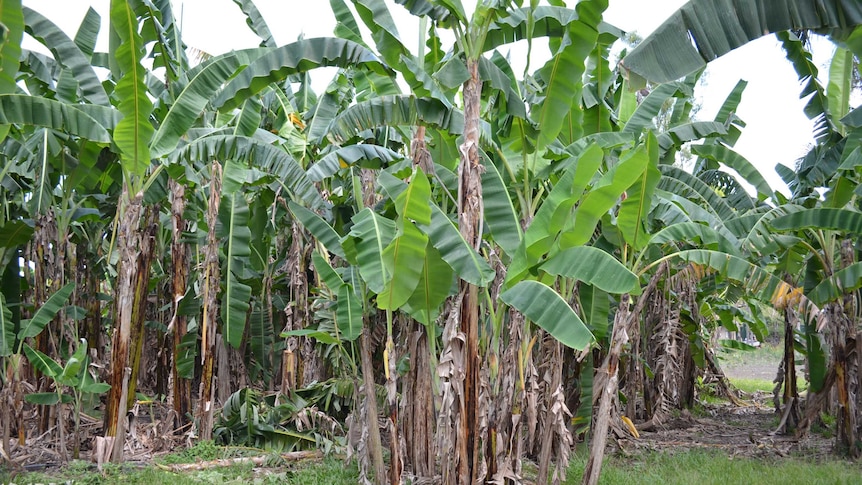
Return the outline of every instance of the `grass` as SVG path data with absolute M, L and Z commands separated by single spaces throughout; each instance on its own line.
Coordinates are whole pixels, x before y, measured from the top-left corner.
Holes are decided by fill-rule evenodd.
M 730 382 L 738 389 L 747 393 L 752 394 L 758 392 L 772 393 L 775 385 L 772 381 L 763 379 L 749 378 L 729 378 Z
M 677 484 L 720 485 L 739 483 L 762 484 L 779 483 L 783 485 L 806 484 L 862 484 L 862 464 L 836 460 L 818 462 L 801 458 L 783 458 L 779 459 L 730 457 L 724 451 L 695 449 L 690 451 L 670 452 L 649 452 L 633 457 L 607 457 L 599 484 L 652 484 L 673 485 Z M 586 459 L 583 445 L 568 471 L 567 484 L 580 483 Z
M 357 483 L 358 469 L 354 463 L 347 464 L 341 459 L 332 456 L 318 462 L 308 462 L 292 463 L 287 466 L 279 465 L 275 459 L 272 467 L 255 468 L 248 464 L 177 473 L 154 466 L 138 466 L 106 464 L 100 473 L 94 464 L 80 460 L 72 461 L 64 468 L 50 471 L 25 473 L 14 476 L 7 471 L 0 470 L 0 483 L 69 483 L 79 485 L 121 484 L 126 485 L 163 484 L 180 485 L 203 484 L 273 485 L 277 484 L 302 485 L 345 485 Z M 158 458 L 155 462 L 165 465 L 203 461 L 247 455 L 251 450 L 217 446 L 211 442 L 199 442 L 193 447 Z
M 695 449 L 686 451 L 664 452 L 652 451 L 629 457 L 607 456 L 602 472 L 600 484 L 655 484 L 670 485 L 695 483 L 699 485 L 742 483 L 779 483 L 783 485 L 806 484 L 847 484 L 862 483 L 862 464 L 843 461 L 837 459 L 818 462 L 801 457 L 776 459 L 730 457 L 724 451 Z M 0 473 L 0 483 L 68 483 L 92 485 L 121 483 L 127 485 L 160 483 L 173 485 L 200 484 L 232 484 L 255 485 L 283 484 L 324 485 L 352 485 L 358 482 L 358 472 L 355 462 L 347 465 L 339 458 L 329 457 L 321 461 L 297 464 L 287 467 L 262 468 L 256 469 L 248 465 L 209 469 L 184 473 L 174 473 L 155 467 L 137 467 L 108 465 L 101 474 L 89 462 L 73 461 L 64 469 L 49 473 L 29 473 L 11 477 Z M 566 483 L 575 484 L 580 482 L 586 460 L 587 446 L 580 445 L 569 469 Z M 176 457 L 163 462 L 190 458 L 198 454 L 192 461 L 211 457 L 214 450 L 219 458 L 231 452 L 205 446 L 190 453 L 188 449 L 170 456 Z

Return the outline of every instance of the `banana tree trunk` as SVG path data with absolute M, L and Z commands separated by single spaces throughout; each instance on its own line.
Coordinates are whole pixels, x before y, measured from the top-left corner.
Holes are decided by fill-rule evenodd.
M 667 263 L 663 262 L 658 268 L 645 289 L 640 296 L 633 311 L 630 307 L 630 296 L 626 294 L 620 296 L 620 303 L 615 315 L 613 329 L 609 346 L 609 352 L 597 374 L 607 376 L 603 388 L 598 390 L 599 407 L 594 416 L 590 452 L 582 481 L 584 485 L 597 485 L 600 474 L 607 440 L 608 429 L 611 423 L 612 415 L 612 404 L 617 395 L 618 385 L 618 369 L 620 356 L 624 347 L 628 340 L 629 327 L 633 325 L 639 325 L 639 316 L 668 267 Z
M 464 336 L 464 371 L 463 394 L 458 403 L 457 433 L 455 435 L 456 471 L 457 482 L 463 485 L 471 485 L 477 480 L 479 471 L 479 375 L 480 365 L 478 340 L 479 300 L 477 287 L 461 280 L 458 296 L 461 300 L 460 309 L 460 329 Z M 460 147 L 459 214 L 459 229 L 466 242 L 478 249 L 481 242 L 481 223 L 483 215 L 481 181 L 481 166 L 479 154 L 480 130 L 480 111 L 482 82 L 478 70 L 478 60 L 467 59 L 467 67 L 470 77 L 463 86 L 465 126 L 463 143 Z
M 519 479 L 521 458 L 521 452 L 523 448 L 522 427 L 522 415 L 524 392 L 524 380 L 519 377 L 519 363 L 523 360 L 522 343 L 526 323 L 522 314 L 514 309 L 509 309 L 509 338 L 501 354 L 496 394 L 493 403 L 494 409 L 493 418 L 489 424 L 489 439 L 491 443 L 499 443 L 499 446 L 487 446 L 486 451 L 488 466 L 488 475 L 494 483 L 505 483 Z
M 34 303 L 38 309 L 47 300 L 48 296 L 60 288 L 62 281 L 57 266 L 57 256 L 60 250 L 56 246 L 58 233 L 53 211 L 50 207 L 46 212 L 35 218 L 35 228 L 33 238 L 34 264 Z M 58 330 L 52 320 L 35 338 L 36 348 L 41 352 L 54 358 L 58 357 L 55 351 L 58 348 L 56 338 Z M 51 415 L 54 410 L 52 406 L 38 405 L 37 410 L 39 429 L 40 434 L 48 431 L 51 426 Z M 50 392 L 50 381 L 42 376 L 40 372 L 34 368 L 34 373 L 37 380 L 36 385 L 39 392 Z
M 406 453 L 404 457 L 405 469 L 410 470 L 415 477 L 430 479 L 434 476 L 434 453 L 433 442 L 435 417 L 431 370 L 430 354 L 428 339 L 433 338 L 429 335 L 425 326 L 415 320 L 411 320 L 412 329 L 408 333 L 407 351 L 410 357 L 410 368 L 403 382 L 402 416 L 401 427 L 405 442 Z
M 552 479 L 554 484 L 558 484 L 565 479 L 565 472 L 569 462 L 569 453 L 575 441 L 569 431 L 567 421 L 571 419 L 571 414 L 566 407 L 562 385 L 563 357 L 562 345 L 554 338 L 545 352 L 546 373 L 550 374 L 550 381 L 545 383 L 545 414 L 542 429 L 541 448 L 539 456 L 537 484 L 542 485 L 547 484 L 548 480 L 552 458 L 556 454 L 556 466 Z
M 784 344 L 784 354 L 774 392 L 775 398 L 776 412 L 782 412 L 782 418 L 779 424 L 777 432 L 786 432 L 795 429 L 800 419 L 799 410 L 794 348 L 794 337 L 797 320 L 794 308 L 786 307 L 784 311 L 785 321 Z M 783 399 L 779 403 L 778 396 L 783 383 Z M 783 413 L 781 409 L 782 401 L 784 406 Z
M 141 232 L 141 237 L 136 261 L 137 269 L 134 279 L 134 305 L 132 309 L 132 320 L 130 340 L 133 351 L 131 355 L 131 376 L 128 384 L 127 409 L 133 408 L 136 398 L 136 392 L 144 340 L 146 332 L 144 326 L 146 318 L 147 297 L 149 291 L 150 269 L 153 256 L 155 239 L 158 221 L 158 207 L 148 206 L 143 209 L 144 228 Z
M 617 393 L 618 385 L 618 366 L 621 353 L 628 340 L 627 326 L 630 313 L 630 298 L 628 294 L 623 294 L 620 299 L 620 305 L 616 312 L 613 327 L 609 352 L 599 372 L 607 376 L 604 387 L 599 390 L 599 406 L 593 421 L 592 439 L 589 458 L 585 469 L 582 484 L 594 485 L 598 483 L 603 460 L 612 411 L 612 403 Z
M 836 446 L 842 450 L 847 450 L 849 455 L 855 458 L 862 455 L 862 434 L 859 429 L 859 410 L 857 406 L 856 393 L 861 392 L 856 386 L 859 357 L 855 352 L 857 333 L 854 315 L 857 315 L 856 300 L 852 293 L 845 292 L 841 305 L 836 304 L 831 308 L 834 312 L 833 341 L 832 356 L 835 369 L 838 412 L 836 424 Z M 853 241 L 846 239 L 841 242 L 841 264 L 844 269 L 855 262 L 855 253 Z
M 181 377 L 178 370 L 178 361 L 181 356 L 181 347 L 182 341 L 188 331 L 188 317 L 179 313 L 179 306 L 187 291 L 189 271 L 189 256 L 188 245 L 183 242 L 183 233 L 188 226 L 183 217 L 185 209 L 185 187 L 173 179 L 169 179 L 169 185 L 171 196 L 172 245 L 171 247 L 172 267 L 172 308 L 173 316 L 169 325 L 169 333 L 173 333 L 173 345 L 171 355 L 171 388 L 175 430 L 182 428 L 187 422 L 187 415 L 191 409 L 191 384 L 189 380 Z
M 371 330 L 366 323 L 360 338 L 361 370 L 363 377 L 363 386 L 365 394 L 365 407 L 366 413 L 364 417 L 368 432 L 367 452 L 373 469 L 376 485 L 382 485 L 386 483 L 386 468 L 383 460 L 382 443 L 377 419 L 378 413 L 375 383 L 371 352 L 371 340 L 370 336 Z
M 111 461 L 119 462 L 123 461 L 123 450 L 125 439 L 125 421 L 127 410 L 128 381 L 131 371 L 129 364 L 133 316 L 136 306 L 135 280 L 140 269 L 137 263 L 138 253 L 142 243 L 142 234 L 140 227 L 143 194 L 130 194 L 125 184 L 120 200 L 120 216 L 117 239 L 118 263 L 115 298 L 116 321 L 112 339 L 111 372 L 109 382 L 111 387 L 108 397 L 105 414 L 105 436 L 112 445 L 112 450 L 108 452 Z
M 208 233 L 206 246 L 204 250 L 203 311 L 201 350 L 202 373 L 196 417 L 198 428 L 198 436 L 203 440 L 208 440 L 212 438 L 215 389 L 214 383 L 217 319 L 219 309 L 218 302 L 218 293 L 220 282 L 219 248 L 215 229 L 217 221 L 222 189 L 222 167 L 217 161 L 213 161 L 212 166 L 207 215 L 206 213 L 207 224 L 210 229 Z
M 389 479 L 390 485 L 399 485 L 401 482 L 401 473 L 403 464 L 401 457 L 401 442 L 398 431 L 398 414 L 397 383 L 396 379 L 397 373 L 397 364 L 398 358 L 394 343 L 391 334 L 389 334 L 386 343 L 386 355 L 388 355 L 388 359 L 384 359 L 384 365 L 388 365 L 385 387 L 387 392 L 389 419 L 388 425 L 390 433 L 390 458 Z

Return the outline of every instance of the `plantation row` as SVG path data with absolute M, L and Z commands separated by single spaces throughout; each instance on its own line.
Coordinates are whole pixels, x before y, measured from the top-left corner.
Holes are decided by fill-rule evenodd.
M 762 342 L 773 309 L 784 319 L 786 350 L 776 400 L 783 432 L 804 435 L 823 412 L 836 417 L 836 451 L 862 455 L 862 339 L 857 339 L 860 317 L 860 113 L 849 104 L 858 79 L 856 25 L 862 24 L 862 6 L 840 2 L 774 2 L 760 11 L 714 14 L 734 2 L 694 0 L 616 63 L 610 49 L 625 33 L 601 20 L 608 0 L 530 3 L 482 0 L 469 16 L 458 0 L 331 0 L 336 36 L 278 45 L 252 0 L 236 0 L 262 46 L 191 60 L 169 0 L 111 1 L 109 53 L 94 51 L 102 18 L 91 8 L 73 37 L 18 0 L 0 2 L 0 228 L 0 343 L 3 458 L 12 462 L 29 447 L 42 446 L 63 459 L 84 453 L 101 463 L 178 437 L 290 451 L 311 448 L 348 450 L 368 483 L 428 479 L 451 483 L 519 483 L 525 457 L 537 462 L 539 482 L 564 480 L 573 444 L 585 438 L 591 445 L 583 482 L 597 483 L 609 431 L 619 436 L 660 425 L 674 410 L 693 405 L 699 375 L 721 375 L 716 352 L 715 330 L 748 327 Z M 733 150 L 745 123 L 735 115 L 746 83 L 739 82 L 713 120 L 692 120 L 693 90 L 706 62 L 766 33 L 775 31 L 801 80 L 817 143 L 803 159 L 777 166 L 793 195 L 775 193 L 753 164 Z M 536 70 L 517 74 L 499 50 L 512 42 L 549 38 L 550 51 L 535 54 Z M 826 80 L 818 76 L 800 28 L 831 36 L 837 45 Z M 389 9 L 408 8 L 422 27 L 419 53 L 402 44 Z M 314 92 L 308 73 L 323 66 L 338 68 L 324 92 Z M 802 352 L 809 389 L 805 401 L 797 393 L 794 350 Z M 127 417 L 146 415 L 157 425 L 159 439 L 145 438 Z M 51 56 L 20 49 L 25 33 L 47 46 Z M 455 44 L 443 45 L 442 30 L 454 32 Z M 692 171 L 676 165 L 685 156 L 694 161 Z

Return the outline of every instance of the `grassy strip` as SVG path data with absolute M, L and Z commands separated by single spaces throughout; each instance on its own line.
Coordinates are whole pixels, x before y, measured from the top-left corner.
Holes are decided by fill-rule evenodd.
M 180 485 L 203 484 L 283 485 L 352 485 L 357 483 L 358 471 L 355 464 L 346 464 L 340 459 L 331 456 L 321 461 L 293 463 L 286 466 L 278 462 L 277 455 L 273 455 L 273 462 L 265 467 L 254 467 L 250 465 L 239 465 L 178 473 L 151 466 L 139 467 L 107 464 L 101 473 L 90 462 L 74 461 L 64 468 L 47 472 L 26 473 L 15 475 L 0 469 L 0 483 L 67 483 L 93 485 L 109 484 L 138 485 L 163 484 Z M 204 459 L 208 460 L 222 458 L 237 454 L 226 449 L 206 445 L 196 452 L 196 447 L 171 455 L 159 462 L 186 463 Z
M 695 449 L 686 451 L 664 452 L 648 452 L 632 457 L 610 456 L 602 471 L 601 484 L 695 484 L 699 485 L 741 483 L 780 483 L 784 485 L 825 483 L 832 484 L 850 484 L 862 482 L 862 464 L 836 460 L 817 462 L 800 457 L 775 459 L 730 457 L 724 451 Z M 85 462 L 76 461 L 55 473 L 28 473 L 13 477 L 0 475 L 2 483 L 50 483 L 105 484 L 122 483 L 126 485 L 159 483 L 184 485 L 189 484 L 218 484 L 227 483 L 265 485 L 272 484 L 345 485 L 358 483 L 358 472 L 355 464 L 345 465 L 342 460 L 332 457 L 319 462 L 307 462 L 294 467 L 254 468 L 250 466 L 236 466 L 183 473 L 173 473 L 154 467 L 139 468 L 108 465 L 101 474 Z M 567 485 L 579 483 L 586 461 L 585 447 L 581 445 L 568 471 Z
M 698 485 L 759 484 L 804 485 L 815 484 L 857 484 L 862 482 L 862 464 L 836 460 L 816 462 L 803 458 L 752 458 L 730 457 L 724 451 L 695 449 L 690 451 L 667 452 L 650 452 L 634 457 L 612 457 L 603 468 L 600 484 L 626 484 Z M 567 484 L 579 484 L 586 460 L 584 453 L 579 453 L 568 471 Z

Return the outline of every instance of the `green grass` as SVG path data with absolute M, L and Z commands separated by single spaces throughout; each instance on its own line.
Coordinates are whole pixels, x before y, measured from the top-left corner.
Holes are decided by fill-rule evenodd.
M 777 459 L 730 458 L 724 450 L 696 450 L 672 452 L 647 452 L 641 455 L 626 458 L 612 457 L 606 459 L 599 484 L 622 484 L 703 485 L 754 484 L 809 485 L 814 484 L 862 484 L 862 464 L 833 460 L 817 462 L 800 458 L 785 458 Z M 585 463 L 585 452 L 579 450 L 578 456 L 568 471 L 567 484 L 580 483 Z
M 607 485 L 652 484 L 673 485 L 677 484 L 724 485 L 739 483 L 760 484 L 779 483 L 783 485 L 806 484 L 862 484 L 862 464 L 831 459 L 820 462 L 803 458 L 730 458 L 726 451 L 694 449 L 689 451 L 661 452 L 652 451 L 630 457 L 606 456 L 600 482 Z M 341 459 L 329 457 L 319 462 L 307 462 L 286 467 L 263 468 L 255 469 L 250 466 L 236 466 L 181 473 L 172 473 L 156 467 L 123 467 L 109 464 L 101 475 L 90 463 L 78 461 L 55 473 L 28 473 L 12 477 L 0 475 L 2 483 L 68 483 L 92 485 L 121 483 L 125 485 L 146 484 L 232 484 L 255 485 L 283 484 L 298 485 L 351 485 L 357 483 L 358 471 L 355 464 L 346 465 Z M 581 444 L 568 471 L 567 484 L 579 484 L 586 460 L 586 446 Z
M 729 378 L 730 382 L 738 389 L 747 393 L 752 394 L 758 392 L 772 393 L 775 384 L 771 381 L 763 379 L 749 378 Z
M 345 464 L 343 460 L 335 457 L 328 457 L 321 461 L 294 463 L 283 467 L 276 463 L 271 467 L 256 468 L 247 464 L 178 473 L 171 472 L 155 466 L 136 467 L 106 464 L 101 474 L 92 463 L 77 460 L 71 462 L 64 468 L 47 472 L 25 473 L 13 477 L 0 469 L 0 483 L 72 483 L 76 485 L 99 485 L 106 484 L 141 485 L 158 484 L 169 485 L 214 484 L 261 485 L 287 484 L 292 485 L 352 485 L 357 483 L 358 470 L 355 464 Z M 216 446 L 211 443 L 203 442 L 192 448 L 160 458 L 158 462 L 164 464 L 185 463 L 237 456 L 236 450 Z

